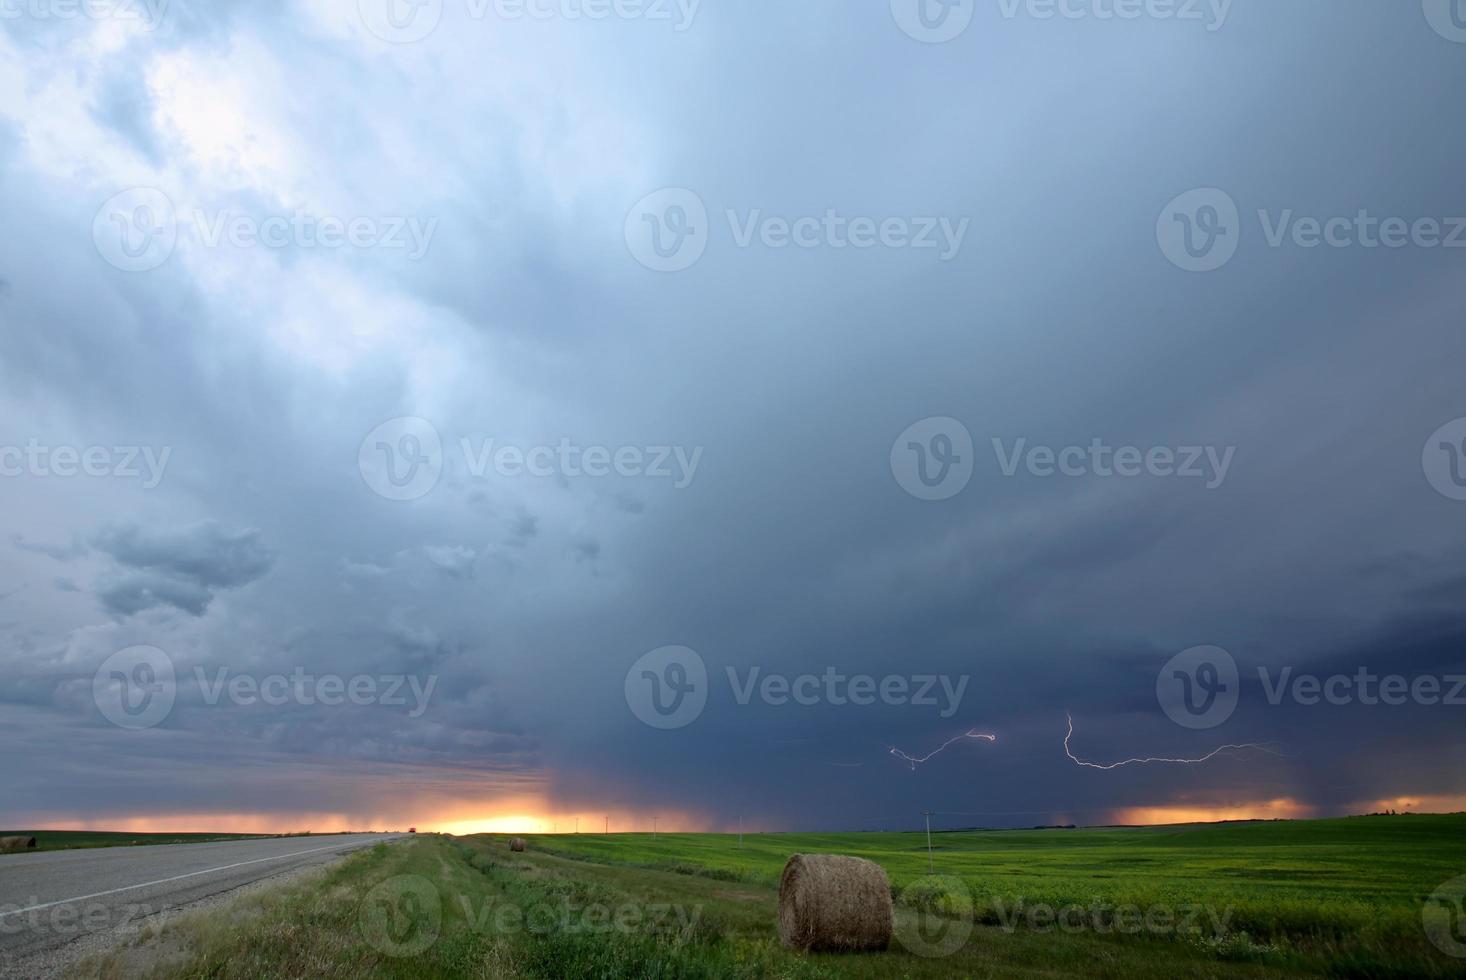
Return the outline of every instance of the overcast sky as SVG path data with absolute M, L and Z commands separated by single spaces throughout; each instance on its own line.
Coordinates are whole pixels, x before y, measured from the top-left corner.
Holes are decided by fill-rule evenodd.
M 1466 646 L 1466 408 L 1466 189 L 1459 93 L 1466 89 L 1466 13 L 1445 0 L 1155 3 L 997 0 L 843 2 L 368 0 L 0 2 L 0 668 L 0 826 L 317 829 L 401 826 L 648 829 L 913 827 L 928 808 L 949 826 L 1351 813 L 1374 808 L 1463 809 Z M 1397 705 L 1371 697 L 1359 671 L 1412 685 Z M 1352 678 L 1315 705 L 1297 675 Z

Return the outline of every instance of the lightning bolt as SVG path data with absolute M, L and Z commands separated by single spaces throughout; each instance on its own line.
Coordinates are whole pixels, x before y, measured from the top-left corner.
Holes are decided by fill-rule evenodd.
M 1276 749 L 1265 745 L 1253 743 L 1230 744 L 1222 746 L 1199 758 L 1133 758 L 1106 765 L 1083 760 L 1075 756 L 1069 748 L 1074 729 L 1072 717 L 1066 713 L 1068 724 L 1068 731 L 1064 740 L 1064 750 L 1068 758 L 1078 766 L 1107 771 L 1134 764 L 1181 764 L 1194 765 L 1204 763 L 1226 752 L 1253 749 L 1275 755 L 1279 754 Z
M 890 754 L 908 763 L 913 771 L 921 764 L 932 758 L 953 744 L 964 739 L 984 740 L 990 742 L 996 742 L 996 735 L 978 732 L 975 728 L 965 733 L 950 739 L 938 748 L 927 755 L 919 758 L 911 756 L 894 747 L 889 748 Z

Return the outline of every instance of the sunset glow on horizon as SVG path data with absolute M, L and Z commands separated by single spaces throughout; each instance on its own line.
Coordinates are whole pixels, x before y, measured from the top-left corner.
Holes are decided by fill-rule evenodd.
M 149 834 L 203 833 L 276 835 L 302 833 L 328 834 L 371 830 L 398 831 L 414 828 L 420 832 L 467 836 L 478 834 L 596 834 L 665 833 L 738 834 L 737 824 L 721 824 L 693 814 L 664 810 L 655 817 L 622 811 L 609 813 L 591 810 L 535 813 L 529 808 L 511 806 L 502 811 L 471 811 L 460 807 L 449 817 L 360 817 L 343 814 L 219 814 L 215 813 L 140 815 L 86 818 L 38 815 L 12 822 L 16 828 Z M 1215 804 L 1181 801 L 1171 804 L 1118 808 L 1083 821 L 1059 809 L 1039 820 L 1045 825 L 1110 826 L 1158 826 L 1238 821 L 1299 820 L 1380 813 L 1392 810 L 1401 813 L 1466 813 L 1466 796 L 1421 796 L 1364 801 L 1355 806 L 1332 811 L 1285 798 L 1250 802 Z M 744 833 L 794 833 L 798 830 L 747 822 Z M 908 826 L 891 826 L 889 830 L 914 832 L 920 829 L 919 816 Z

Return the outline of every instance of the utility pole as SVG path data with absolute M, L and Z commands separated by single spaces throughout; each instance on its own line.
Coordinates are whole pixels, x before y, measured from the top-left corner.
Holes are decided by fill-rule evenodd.
M 929 864 L 929 874 L 933 874 L 932 855 L 932 843 L 930 822 L 930 818 L 933 814 L 933 811 L 922 811 L 926 821 L 926 832 L 928 848 Z
M 605 831 L 606 835 L 609 835 L 609 819 L 608 814 L 605 818 Z
M 579 835 L 578 834 L 579 818 L 578 815 L 575 819 L 575 834 Z
M 654 816 L 652 819 L 653 825 L 653 836 L 655 837 L 657 833 L 657 820 L 658 818 Z
M 743 819 L 741 815 L 739 817 L 739 838 L 738 846 L 741 851 L 743 844 Z

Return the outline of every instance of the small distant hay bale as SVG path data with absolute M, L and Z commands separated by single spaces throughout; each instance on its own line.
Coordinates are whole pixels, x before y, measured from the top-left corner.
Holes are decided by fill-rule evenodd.
M 789 859 L 782 873 L 779 892 L 779 934 L 784 947 L 815 951 L 880 951 L 888 949 L 893 933 L 893 911 L 889 878 L 880 866 L 868 860 L 848 856 L 795 854 Z
M 10 853 L 37 848 L 38 844 L 37 839 L 33 836 L 9 836 L 0 838 L 0 853 Z
M 522 838 L 513 838 L 510 843 L 510 847 L 512 852 L 524 852 L 527 846 L 526 841 Z

